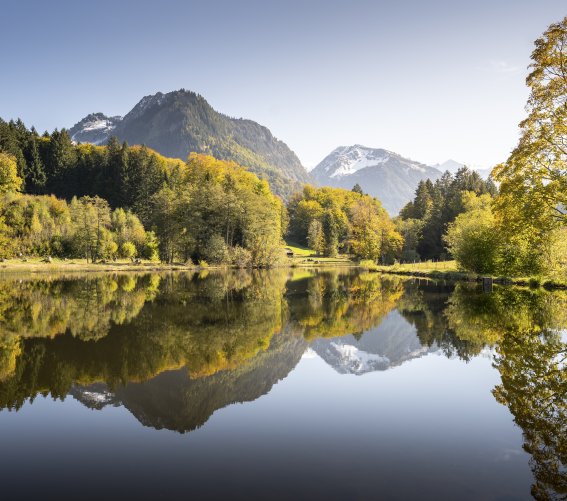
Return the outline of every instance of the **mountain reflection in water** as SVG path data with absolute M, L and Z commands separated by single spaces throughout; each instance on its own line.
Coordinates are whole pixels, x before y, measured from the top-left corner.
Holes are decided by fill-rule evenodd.
M 531 456 L 530 464 L 533 474 L 532 496 L 542 499 L 567 496 L 567 392 L 566 361 L 567 293 L 499 287 L 485 295 L 473 284 L 450 284 L 385 277 L 375 274 L 337 271 L 294 274 L 286 270 L 199 274 L 110 275 L 68 278 L 41 277 L 0 280 L 0 409 L 17 410 L 40 395 L 63 399 L 69 395 L 91 409 L 120 406 L 128 410 L 143 426 L 186 433 L 203 426 L 216 411 L 237 402 L 251 402 L 268 393 L 295 368 L 307 349 L 339 374 L 364 377 L 370 372 L 390 370 L 433 353 L 465 362 L 479 356 L 490 356 L 502 380 L 492 391 L 496 400 L 507 407 L 523 431 L 524 448 Z

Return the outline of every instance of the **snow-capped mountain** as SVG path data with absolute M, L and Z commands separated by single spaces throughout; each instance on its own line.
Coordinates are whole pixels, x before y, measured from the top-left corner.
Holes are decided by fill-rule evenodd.
M 366 193 L 378 198 L 391 215 L 397 214 L 402 207 L 413 198 L 416 187 L 421 180 L 430 179 L 434 180 L 441 176 L 441 171 L 435 168 L 404 157 L 396 153 L 383 149 L 370 148 L 360 145 L 338 147 L 312 170 L 311 174 L 319 185 L 339 187 L 350 190 L 357 182 Z
M 72 127 L 69 131 L 72 140 L 76 142 L 84 142 L 96 144 L 102 144 L 109 138 L 112 132 L 122 120 L 122 116 L 115 116 L 109 117 L 101 113 L 93 113 L 88 115 Z
M 311 349 L 339 373 L 361 375 L 368 372 L 387 370 L 412 359 L 417 358 L 439 350 L 435 344 L 430 347 L 422 345 L 418 337 L 416 328 L 405 319 L 396 309 L 387 315 L 379 326 L 366 332 L 360 338 L 350 335 L 332 339 L 318 339 L 312 343 Z

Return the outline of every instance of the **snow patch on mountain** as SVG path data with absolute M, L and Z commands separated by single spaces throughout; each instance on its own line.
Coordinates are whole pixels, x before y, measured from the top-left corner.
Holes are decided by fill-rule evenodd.
M 110 129 L 114 128 L 114 125 L 108 120 L 104 119 L 102 120 L 96 120 L 85 125 L 83 129 L 84 131 L 88 131 L 104 129 Z
M 100 145 L 107 141 L 113 131 L 122 120 L 121 116 L 108 117 L 102 113 L 93 113 L 88 115 L 72 127 L 69 131 L 70 136 L 72 141 L 77 142 L 85 142 Z
M 100 410 L 109 405 L 118 405 L 119 401 L 117 399 L 115 394 L 110 390 L 106 384 L 102 383 L 93 383 L 95 384 L 85 386 L 79 385 L 73 385 L 69 392 L 71 396 L 89 408 Z
M 372 354 L 360 349 L 353 345 L 331 342 L 327 347 L 328 356 L 336 362 L 335 367 L 338 372 L 343 373 L 347 373 L 359 375 L 368 372 L 378 370 L 383 370 L 389 367 L 390 363 L 388 357 L 377 354 Z
M 414 160 L 409 159 L 389 150 L 377 148 L 370 148 L 358 144 L 350 146 L 342 146 L 335 149 L 310 172 L 319 186 L 329 186 L 350 189 L 356 184 L 360 185 L 365 192 L 379 199 L 390 214 L 395 215 L 406 203 L 412 199 L 419 181 L 427 179 L 435 180 L 441 176 L 441 172 L 435 168 Z
M 329 178 L 337 179 L 354 174 L 354 173 L 366 168 L 379 166 L 393 159 L 401 163 L 406 172 L 410 169 L 425 172 L 426 166 L 419 163 L 406 159 L 395 153 L 384 149 L 376 149 L 370 148 L 360 145 L 342 146 L 337 148 L 329 155 L 317 166 L 317 170 L 325 172 Z

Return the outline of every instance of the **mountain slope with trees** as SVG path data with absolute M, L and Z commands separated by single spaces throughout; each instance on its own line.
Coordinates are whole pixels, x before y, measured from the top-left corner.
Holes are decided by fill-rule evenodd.
M 275 138 L 267 128 L 251 120 L 231 118 L 214 110 L 203 97 L 193 92 L 182 89 L 177 91 L 146 96 L 124 117 L 108 117 L 102 114 L 92 114 L 74 125 L 69 132 L 74 140 L 101 144 L 113 136 L 130 144 L 145 145 L 165 156 L 185 160 L 191 152 L 207 154 L 219 159 L 234 161 L 248 168 L 260 177 L 268 180 L 275 193 L 286 199 L 303 184 L 309 181 L 310 177 L 293 151 L 283 142 Z
M 106 146 L 74 144 L 65 129 L 40 136 L 33 130 L 27 130 L 21 122 L 0 123 L 0 234 L 2 258 L 18 254 L 86 258 L 93 261 L 118 257 L 156 257 L 158 248 L 162 261 L 233 263 L 240 266 L 268 266 L 279 260 L 283 235 L 287 219 L 284 204 L 271 191 L 268 183 L 234 162 L 222 161 L 206 155 L 192 153 L 186 162 L 165 157 L 144 146 L 129 146 L 112 137 Z

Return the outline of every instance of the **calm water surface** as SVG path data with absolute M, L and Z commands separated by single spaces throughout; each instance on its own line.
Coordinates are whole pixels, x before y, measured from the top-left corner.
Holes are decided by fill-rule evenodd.
M 473 285 L 411 281 L 363 273 L 277 271 L 261 273 L 114 275 L 80 277 L 3 277 L 0 281 L 0 477 L 4 499 L 56 496 L 65 499 L 146 498 L 325 499 L 564 499 L 567 494 L 567 376 L 567 293 L 500 288 L 485 294 Z

